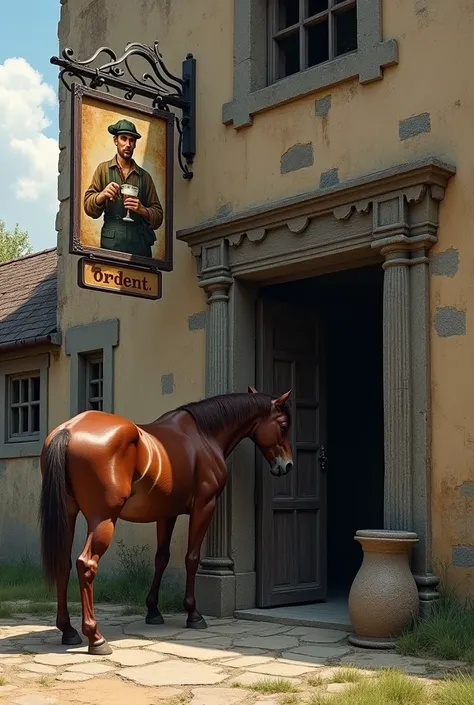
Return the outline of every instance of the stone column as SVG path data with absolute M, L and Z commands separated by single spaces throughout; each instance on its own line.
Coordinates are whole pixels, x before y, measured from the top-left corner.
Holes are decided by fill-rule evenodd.
M 410 244 L 408 218 L 408 205 L 404 193 L 394 193 L 373 202 L 373 230 L 375 238 L 373 247 L 379 249 L 384 258 L 383 333 L 385 481 L 384 486 L 384 529 L 412 531 L 412 439 L 411 416 L 411 374 L 410 308 L 411 304 L 409 277 L 410 255 Z
M 432 571 L 431 534 L 431 370 L 430 347 L 430 296 L 429 251 L 437 241 L 438 212 L 439 204 L 444 195 L 444 189 L 433 185 L 429 189 L 425 189 L 411 207 L 411 248 L 410 291 L 412 300 L 411 313 L 411 355 L 413 375 L 412 386 L 412 416 L 413 438 L 412 446 L 413 468 L 413 529 L 420 539 L 412 558 L 412 568 L 419 592 L 421 615 L 427 615 L 439 597 L 438 587 L 440 580 Z
M 199 284 L 204 288 L 208 296 L 207 302 L 209 307 L 208 317 L 206 347 L 206 397 L 227 393 L 229 389 L 229 314 L 228 310 L 229 290 L 232 284 L 232 277 L 220 275 L 203 281 Z M 201 561 L 201 574 L 228 574 L 234 564 L 229 557 L 228 542 L 228 488 L 226 487 L 217 502 L 215 513 L 207 534 L 205 554 Z
M 431 544 L 431 414 L 429 274 L 429 250 L 437 240 L 438 208 L 445 189 L 438 185 L 420 185 L 386 197 L 374 203 L 374 246 L 384 255 L 383 353 L 384 359 L 384 411 L 385 473 L 384 528 L 417 532 L 419 540 L 412 553 L 412 568 L 419 591 L 421 613 L 426 615 L 439 595 L 437 589 L 439 578 L 432 573 Z
M 412 495 L 412 455 L 411 402 L 410 315 L 409 261 L 408 252 L 398 245 L 394 244 L 381 249 L 386 258 L 383 267 L 385 271 L 383 304 L 384 412 L 385 472 L 384 503 L 384 527 L 396 530 L 411 531 L 413 524 Z
M 226 242 L 220 241 L 206 245 L 202 248 L 199 286 L 207 292 L 208 315 L 206 331 L 206 397 L 212 396 L 229 392 L 230 343 L 229 322 L 229 298 L 233 281 L 227 263 Z M 204 614 L 220 617 L 233 615 L 235 607 L 235 576 L 233 570 L 233 562 L 230 556 L 229 534 L 230 530 L 231 498 L 228 484 L 217 501 L 214 517 L 208 530 L 202 552 L 201 562 L 196 581 L 196 597 L 199 610 Z

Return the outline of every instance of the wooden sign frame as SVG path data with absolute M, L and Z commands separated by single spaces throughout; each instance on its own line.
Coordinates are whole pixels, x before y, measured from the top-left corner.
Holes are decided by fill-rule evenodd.
M 174 183 L 174 117 L 172 113 L 143 105 L 73 83 L 71 90 L 72 109 L 71 114 L 71 185 L 70 235 L 69 254 L 92 256 L 96 259 L 115 263 L 118 265 L 142 267 L 155 272 L 173 270 L 173 205 Z M 81 240 L 81 218 L 83 213 L 84 183 L 82 175 L 83 125 L 83 107 L 85 102 L 101 103 L 106 107 L 118 108 L 125 119 L 132 119 L 135 114 L 148 121 L 159 120 L 165 123 L 166 144 L 165 165 L 165 194 L 158 193 L 164 212 L 164 256 L 160 259 L 150 258 L 83 244 Z M 112 136 L 104 133 L 104 139 L 110 138 L 112 143 Z M 111 143 L 111 149 L 115 148 Z

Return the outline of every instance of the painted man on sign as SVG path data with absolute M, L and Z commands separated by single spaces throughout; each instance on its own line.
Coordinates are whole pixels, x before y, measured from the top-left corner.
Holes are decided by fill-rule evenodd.
M 155 231 L 161 226 L 163 219 L 163 210 L 153 181 L 149 173 L 135 163 L 133 158 L 136 142 L 141 136 L 133 123 L 126 119 L 122 119 L 107 128 L 118 151 L 111 161 L 103 162 L 97 166 L 90 185 L 84 196 L 84 211 L 89 217 L 97 219 L 104 215 L 104 221 L 101 231 L 100 247 L 107 249 L 144 257 L 152 257 L 152 248 L 156 240 Z

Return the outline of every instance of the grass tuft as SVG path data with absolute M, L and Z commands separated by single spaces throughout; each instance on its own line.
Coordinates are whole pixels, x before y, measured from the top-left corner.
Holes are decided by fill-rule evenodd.
M 274 679 L 263 679 L 249 686 L 250 689 L 263 694 L 292 693 L 298 692 L 298 689 L 291 681 L 279 678 Z
M 474 702 L 474 676 L 459 675 L 450 678 L 438 686 L 435 695 L 435 702 L 439 705 L 467 705 Z
M 310 686 L 314 687 L 318 687 L 323 686 L 324 682 L 323 678 L 319 675 L 314 674 L 316 675 L 311 675 L 307 678 L 307 682 Z
M 4 686 L 7 685 L 8 682 L 6 678 L 5 677 L 0 675 L 0 686 Z
M 346 668 L 339 668 L 331 679 L 331 683 L 357 683 L 361 681 L 363 677 L 356 668 Z
M 422 683 L 416 680 L 396 671 L 383 671 L 378 678 L 364 679 L 357 683 L 352 683 L 342 692 L 331 695 L 328 702 L 328 694 L 317 693 L 313 695 L 308 705 L 326 705 L 329 701 L 330 705 L 429 705 L 427 690 Z
M 38 684 L 44 687 L 52 687 L 53 685 L 53 680 L 50 676 L 44 675 L 37 680 Z
M 281 705 L 298 705 L 301 701 L 298 695 L 294 694 L 285 694 L 281 696 L 280 701 L 279 701 Z
M 118 564 L 114 571 L 104 575 L 100 571 L 94 582 L 94 597 L 96 604 L 102 603 L 126 605 L 131 613 L 142 613 L 145 609 L 145 598 L 153 578 L 154 563 L 148 559 L 148 546 L 136 546 L 128 547 L 121 540 L 117 541 Z M 40 615 L 55 613 L 55 593 L 46 586 L 41 569 L 27 554 L 17 563 L 0 563 L 0 618 L 9 617 L 13 614 L 26 613 Z M 160 610 L 166 614 L 182 611 L 182 588 L 175 584 L 164 584 L 160 592 Z M 80 602 L 79 588 L 76 574 L 72 570 L 68 596 L 71 601 Z M 19 600 L 29 600 L 34 605 L 31 613 L 31 605 L 12 605 Z M 79 608 L 71 606 L 71 614 Z
M 462 601 L 451 595 L 445 595 L 433 609 L 432 614 L 425 618 L 416 620 L 411 630 L 405 630 L 397 641 L 397 651 L 403 655 L 428 657 L 446 660 L 455 660 L 464 661 L 472 665 L 474 664 L 474 604 L 472 600 Z
M 456 586 L 450 578 L 450 566 L 446 563 L 436 566 L 436 572 L 441 575 L 440 592 L 441 598 L 432 608 L 431 614 L 425 618 L 417 618 L 411 627 L 406 629 L 397 640 L 397 649 L 400 654 L 447 660 L 460 660 L 474 666 L 474 601 L 471 597 L 464 601 L 457 596 Z

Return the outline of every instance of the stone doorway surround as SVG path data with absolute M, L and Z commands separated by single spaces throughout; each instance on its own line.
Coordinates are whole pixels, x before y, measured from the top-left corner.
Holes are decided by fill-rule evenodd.
M 439 578 L 432 573 L 430 497 L 431 456 L 430 371 L 430 300 L 429 251 L 438 239 L 438 210 L 455 167 L 430 157 L 345 182 L 213 220 L 176 233 L 179 240 L 188 243 L 197 261 L 199 285 L 208 295 L 206 395 L 244 390 L 255 381 L 255 304 L 260 284 L 302 278 L 340 269 L 378 263 L 384 268 L 383 332 L 385 481 L 384 502 L 384 525 L 385 529 L 416 531 L 420 540 L 412 555 L 412 569 L 418 585 L 422 610 L 426 610 L 437 597 Z M 256 606 L 255 542 L 255 455 L 252 443 L 244 441 L 229 460 L 230 480 L 218 503 L 208 534 L 197 582 L 197 594 L 201 612 L 221 617 Z

